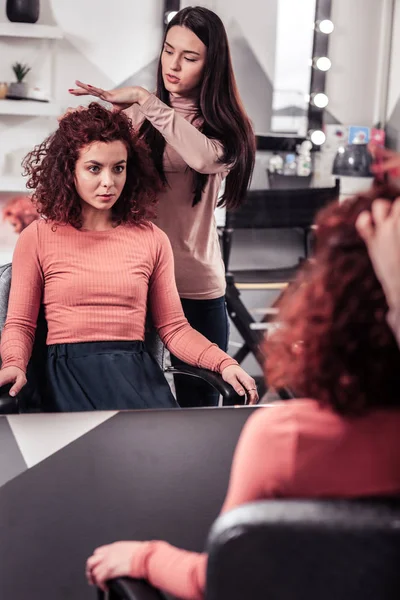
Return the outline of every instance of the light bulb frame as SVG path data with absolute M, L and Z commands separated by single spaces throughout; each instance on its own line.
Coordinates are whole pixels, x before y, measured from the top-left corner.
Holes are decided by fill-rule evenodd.
M 313 93 L 310 98 L 310 102 L 312 106 L 320 110 L 322 110 L 327 107 L 329 103 L 329 99 L 325 92 L 318 91 Z
M 315 56 L 312 60 L 312 66 L 313 68 L 326 73 L 331 68 L 332 64 L 328 56 Z M 327 61 L 324 63 L 326 66 L 326 68 L 321 68 L 321 66 L 317 64 L 321 61 Z
M 316 106 L 313 102 L 313 98 L 320 93 L 326 95 L 326 74 L 329 69 L 324 71 L 315 66 L 318 59 L 322 57 L 329 58 L 328 49 L 330 36 L 320 31 L 318 24 L 325 20 L 331 21 L 332 0 L 317 0 L 316 8 L 313 41 L 312 60 L 313 68 L 311 69 L 310 92 L 310 100 L 308 108 L 308 127 L 309 131 L 319 130 L 323 131 L 323 123 L 324 111 L 330 99 L 325 106 Z
M 321 147 L 325 142 L 326 140 L 326 136 L 323 130 L 321 129 L 316 129 L 314 130 L 309 130 L 307 135 L 307 139 L 308 139 L 312 142 L 314 149 L 317 148 L 317 149 Z M 315 134 L 321 134 L 324 138 L 319 142 L 312 139 Z
M 178 12 L 180 9 L 180 0 L 164 0 L 163 21 L 163 25 L 164 27 L 168 25 L 169 21 L 168 19 L 168 15 L 173 12 Z
M 334 30 L 334 25 L 330 18 L 326 18 L 324 19 L 320 19 L 315 22 L 315 28 L 316 30 L 324 35 L 330 35 Z M 325 31 L 322 29 L 320 27 L 323 22 L 327 22 L 331 23 L 332 27 L 330 30 L 331 31 Z

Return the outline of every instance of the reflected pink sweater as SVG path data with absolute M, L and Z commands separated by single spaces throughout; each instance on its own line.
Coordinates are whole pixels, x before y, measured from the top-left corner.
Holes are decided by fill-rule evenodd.
M 174 354 L 187 363 L 220 372 L 227 366 L 238 363 L 192 328 L 184 316 L 175 283 L 173 257 L 170 244 L 166 235 L 154 225 L 132 226 L 122 225 L 108 231 L 92 231 L 78 230 L 69 225 L 58 226 L 54 232 L 50 223 L 40 219 L 28 226 L 20 235 L 14 253 L 12 279 L 7 319 L 1 338 L 2 367 L 13 365 L 25 370 L 31 354 L 39 308 L 43 301 L 48 328 L 47 344 L 116 340 L 143 340 L 148 302 L 154 324 L 164 343 Z
M 225 292 L 225 275 L 214 214 L 222 181 L 228 173 L 228 166 L 222 163 L 223 147 L 218 141 L 208 138 L 198 130 L 203 121 L 198 118 L 198 99 L 190 98 L 170 97 L 171 108 L 152 94 L 141 106 L 135 104 L 126 111 L 137 129 L 147 119 L 162 134 L 166 141 L 164 156 L 164 168 L 168 184 L 159 196 L 156 224 L 167 234 L 172 246 L 175 262 L 175 273 L 178 290 L 181 298 L 198 299 L 211 299 L 223 296 Z M 200 202 L 193 208 L 193 170 L 209 176 Z
M 295 400 L 258 409 L 249 419 L 242 432 L 234 456 L 228 492 L 222 512 L 245 503 L 274 497 L 305 498 L 325 497 L 329 498 L 400 494 L 400 410 L 373 411 L 366 416 L 359 418 L 343 418 L 312 400 Z M 190 600 L 202 600 L 204 591 L 207 561 L 207 555 L 181 550 L 161 541 L 141 542 L 140 550 L 135 553 L 131 565 L 131 576 L 148 579 L 153 585 L 180 598 Z

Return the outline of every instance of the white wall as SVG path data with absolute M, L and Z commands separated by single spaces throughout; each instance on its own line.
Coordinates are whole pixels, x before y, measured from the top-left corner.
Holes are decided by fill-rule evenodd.
M 340 123 L 369 126 L 373 126 L 376 107 L 376 89 L 379 73 L 379 66 L 378 61 L 380 41 L 380 25 L 384 0 L 332 0 L 332 18 L 335 28 L 330 36 L 329 49 L 329 56 L 332 62 L 332 69 L 327 73 L 326 92 L 329 98 L 329 110 Z
M 39 24 L 59 25 L 64 34 L 64 39 L 56 42 L 56 66 L 54 79 L 51 74 L 47 43 L 35 40 L 0 38 L 0 81 L 13 81 L 11 64 L 17 60 L 30 63 L 32 71 L 27 78 L 27 84 L 49 90 L 53 87 L 54 99 L 61 105 L 61 109 L 86 103 L 91 100 L 75 98 L 68 93 L 68 88 L 73 87 L 76 78 L 106 88 L 114 87 L 156 58 L 159 52 L 163 26 L 162 22 L 163 0 L 119 0 L 113 3 L 108 0 L 42 0 Z M 55 129 L 57 122 L 55 118 L 44 118 L 0 115 L 0 176 L 20 173 L 20 162 L 23 155 Z M 0 265 L 10 259 L 16 237 L 7 225 L 0 226 Z M 0 22 L 6 22 L 6 0 L 0 0 Z M 0 210 L 11 193 L 0 193 Z

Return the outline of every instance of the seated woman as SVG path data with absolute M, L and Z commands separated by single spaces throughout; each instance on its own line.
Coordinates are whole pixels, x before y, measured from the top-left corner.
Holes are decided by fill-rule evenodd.
M 267 377 L 271 385 L 292 387 L 301 398 L 257 409 L 245 425 L 235 452 L 228 491 L 222 512 L 244 503 L 275 497 L 306 498 L 318 497 L 341 498 L 381 495 L 399 495 L 400 488 L 400 352 L 392 331 L 387 323 L 388 305 L 383 289 L 375 274 L 363 238 L 371 239 L 367 216 L 360 216 L 363 237 L 359 234 L 356 225 L 359 215 L 365 211 L 377 212 L 373 199 L 383 197 L 392 203 L 396 191 L 382 187 L 341 204 L 335 203 L 323 210 L 317 218 L 315 255 L 283 299 L 279 317 L 280 325 L 268 344 Z M 120 575 L 147 579 L 155 586 L 182 599 L 202 599 L 204 594 L 207 556 L 178 549 L 162 541 L 119 542 L 98 548 L 87 562 L 87 575 L 89 582 L 105 587 L 107 580 Z M 400 249 L 400 232 L 399 228 L 396 277 L 399 281 Z M 400 215 L 400 199 L 394 208 Z
M 145 145 L 134 134 L 130 121 L 124 114 L 111 112 L 93 102 L 86 110 L 74 111 L 61 120 L 58 130 L 28 155 L 24 165 L 29 176 L 28 187 L 34 190 L 33 199 L 43 217 L 26 228 L 19 237 L 13 259 L 12 281 L 7 318 L 1 341 L 0 385 L 12 382 L 10 394 L 16 395 L 26 382 L 25 372 L 31 354 L 39 308 L 43 302 L 48 328 L 48 351 L 47 368 L 51 394 L 49 410 L 68 411 L 104 409 L 164 408 L 177 406 L 161 369 L 146 351 L 143 343 L 147 310 L 149 306 L 153 322 L 164 344 L 185 362 L 217 372 L 241 394 L 248 393 L 250 402 L 258 400 L 255 381 L 241 369 L 235 361 L 191 327 L 184 316 L 175 283 L 172 251 L 167 236 L 147 219 L 153 217 L 159 180 Z

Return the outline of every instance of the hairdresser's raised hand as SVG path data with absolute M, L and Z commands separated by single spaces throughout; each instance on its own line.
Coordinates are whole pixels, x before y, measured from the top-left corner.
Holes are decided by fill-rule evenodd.
M 231 365 L 222 370 L 221 377 L 233 387 L 238 394 L 243 396 L 247 394 L 247 404 L 256 404 L 258 400 L 258 396 L 257 387 L 254 379 L 250 376 L 238 365 Z
M 20 391 L 27 381 L 24 371 L 19 368 L 15 366 L 10 366 L 0 370 L 0 387 L 11 383 L 13 384 L 9 392 L 10 396 L 16 396 Z
M 143 104 L 150 94 L 146 89 L 138 86 L 122 88 L 108 91 L 88 84 L 83 83 L 77 80 L 75 83 L 79 87 L 69 89 L 69 91 L 72 95 L 77 96 L 91 95 L 99 98 L 104 101 L 111 103 L 116 110 L 124 110 L 136 103 Z
M 397 198 L 393 204 L 384 199 L 378 199 L 373 202 L 371 212 L 363 211 L 359 216 L 356 222 L 357 230 L 365 242 L 376 274 L 385 293 L 389 308 L 388 321 L 399 340 L 399 332 L 398 328 L 400 313 L 400 198 Z
M 374 159 L 374 163 L 371 167 L 372 172 L 378 175 L 381 175 L 386 173 L 390 176 L 396 178 L 400 177 L 400 153 L 382 147 L 372 143 L 369 145 L 369 149 Z

